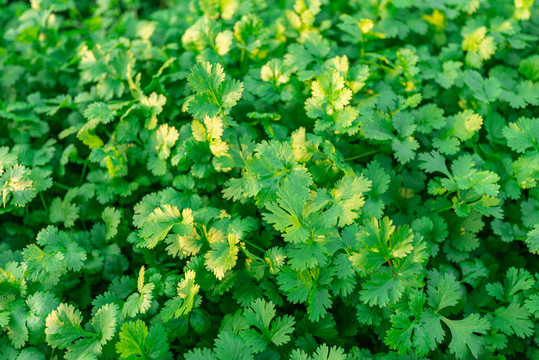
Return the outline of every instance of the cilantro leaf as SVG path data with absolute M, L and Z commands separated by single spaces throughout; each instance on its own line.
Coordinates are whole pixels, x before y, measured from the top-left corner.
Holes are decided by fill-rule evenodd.
M 533 331 L 533 324 L 529 317 L 530 315 L 526 309 L 518 304 L 512 303 L 506 307 L 501 307 L 496 310 L 494 314 L 493 325 L 500 329 L 503 332 L 508 335 L 515 335 L 522 338 L 532 335 Z
M 462 320 L 450 320 L 446 318 L 443 318 L 444 323 L 449 327 L 451 333 L 452 339 L 449 345 L 450 352 L 459 358 L 465 357 L 468 349 L 475 358 L 477 358 L 485 343 L 484 339 L 475 334 L 485 334 L 490 327 L 489 323 L 485 318 L 480 318 L 478 314 L 473 314 Z
M 164 306 L 161 312 L 161 315 L 164 321 L 168 321 L 173 318 L 177 318 L 181 316 L 189 314 L 199 301 L 199 297 L 197 295 L 201 286 L 195 283 L 195 279 L 196 273 L 190 269 L 185 275 L 185 278 L 177 285 L 177 296 L 167 301 Z
M 488 103 L 495 101 L 502 92 L 499 81 L 495 78 L 489 78 L 485 80 L 477 71 L 471 70 L 466 70 L 463 75 L 464 81 L 468 87 L 472 90 L 474 96 L 479 100 L 483 102 Z
M 207 268 L 213 272 L 216 278 L 220 280 L 224 278 L 226 272 L 234 267 L 238 258 L 238 254 L 239 250 L 237 246 L 238 240 L 237 236 L 233 234 L 229 234 L 226 239 L 222 236 L 214 236 L 210 244 L 211 248 L 205 255 L 205 263 Z
M 127 359 L 139 357 L 154 360 L 172 358 L 169 352 L 169 345 L 167 341 L 167 335 L 163 326 L 159 323 L 153 324 L 149 330 L 144 320 L 140 320 L 124 322 L 120 330 L 119 337 L 119 341 L 116 345 L 116 350 L 122 359 Z
M 194 66 L 188 78 L 189 85 L 197 94 L 188 102 L 188 109 L 191 114 L 197 118 L 203 119 L 206 117 L 213 117 L 220 114 L 227 125 L 228 125 L 227 113 L 238 101 L 241 97 L 243 90 L 243 84 L 236 80 L 225 81 L 225 76 L 223 68 L 220 64 L 212 64 L 208 62 L 201 62 Z
M 310 191 L 308 187 L 312 182 L 310 175 L 307 173 L 298 173 L 285 179 L 282 186 L 277 192 L 277 203 L 267 203 L 266 208 L 272 213 L 264 213 L 264 219 L 274 225 L 276 229 L 284 233 L 284 239 L 288 242 L 299 243 L 307 240 L 308 233 L 302 223 L 304 209 L 308 200 L 310 195 Z
M 122 315 L 125 317 L 135 317 L 138 313 L 143 314 L 150 308 L 153 297 L 153 291 L 155 287 L 155 284 L 151 283 L 144 284 L 145 271 L 145 267 L 141 267 L 137 284 L 137 291 L 129 296 L 123 306 L 122 311 Z
M 253 350 L 256 353 L 263 351 L 271 343 L 277 346 L 287 343 L 290 339 L 289 334 L 293 332 L 295 321 L 291 316 L 287 315 L 283 317 L 275 317 L 276 313 L 273 303 L 265 301 L 261 299 L 256 299 L 244 313 L 245 320 L 252 328 L 243 331 L 241 335 L 246 342 Z
M 539 225 L 537 225 L 529 232 L 528 232 L 526 241 L 527 245 L 531 252 L 535 254 L 539 253 Z
M 185 209 L 180 213 L 179 209 L 173 205 L 165 204 L 160 207 L 156 207 L 149 215 L 144 223 L 140 227 L 138 234 L 144 241 L 144 246 L 148 248 L 153 248 L 168 235 L 171 230 L 173 230 L 180 235 L 189 235 L 193 230 L 193 217 L 190 209 Z
M 537 142 L 539 137 L 539 118 L 531 118 L 520 117 L 516 123 L 511 123 L 503 129 L 503 134 L 507 141 L 508 146 L 513 150 L 517 152 L 522 153 L 531 148 L 532 148 L 539 152 L 539 143 Z

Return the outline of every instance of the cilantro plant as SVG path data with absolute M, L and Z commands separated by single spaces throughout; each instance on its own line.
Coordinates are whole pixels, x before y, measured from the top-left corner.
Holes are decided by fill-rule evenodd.
M 78 359 L 213 360 L 539 359 L 539 5 L 533 0 L 98 0 L 0 0 L 0 360 Z

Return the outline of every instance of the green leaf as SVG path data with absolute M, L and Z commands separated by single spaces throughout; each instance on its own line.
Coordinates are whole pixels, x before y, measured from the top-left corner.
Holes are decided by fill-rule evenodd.
M 415 152 L 419 147 L 419 143 L 414 139 L 410 137 L 403 139 L 392 139 L 392 148 L 395 153 L 395 157 L 401 164 L 405 164 L 415 158 Z
M 221 332 L 215 342 L 215 358 L 219 360 L 253 360 L 254 358 L 252 349 L 247 345 L 241 337 L 230 332 Z
M 450 273 L 447 273 L 434 278 L 428 289 L 428 301 L 430 306 L 437 312 L 448 307 L 455 306 L 462 297 L 462 293 L 459 282 L 456 279 L 454 275 Z
M 302 350 L 297 349 L 292 351 L 290 358 L 292 360 L 343 360 L 348 359 L 343 349 L 337 346 L 329 347 L 325 344 L 323 344 L 318 347 L 314 353 L 310 356 Z
M 274 306 L 272 302 L 266 302 L 262 299 L 256 299 L 248 309 L 244 311 L 244 315 L 246 322 L 252 327 L 243 331 L 241 335 L 246 342 L 252 348 L 254 353 L 262 352 L 271 343 L 279 346 L 287 343 L 290 339 L 290 335 L 294 330 L 295 321 L 291 316 L 287 315 L 283 317 L 275 317 L 276 313 Z
M 127 359 L 133 357 L 151 360 L 170 359 L 172 358 L 169 352 L 169 345 L 167 341 L 167 334 L 164 327 L 159 323 L 153 324 L 149 330 L 144 321 L 139 319 L 135 321 L 128 321 L 122 325 L 119 336 L 119 340 L 116 344 L 116 350 L 120 358 Z
M 430 348 L 430 341 L 429 334 L 425 328 L 421 323 L 411 322 L 409 318 L 406 314 L 398 313 L 391 317 L 392 327 L 386 334 L 385 342 L 393 349 L 396 350 L 400 353 L 405 353 L 413 348 L 419 354 L 417 355 L 426 354 Z
M 166 124 L 162 124 L 155 132 L 155 143 L 154 148 L 157 152 L 158 158 L 163 160 L 169 158 L 171 149 L 175 144 L 179 137 L 179 133 L 173 126 L 169 126 Z
M 532 148 L 539 152 L 539 118 L 530 118 L 520 117 L 517 122 L 511 123 L 503 129 L 503 134 L 507 141 L 508 146 L 513 150 L 520 153 L 524 153 L 528 149 Z
M 539 55 L 532 55 L 522 60 L 521 59 L 518 68 L 519 72 L 525 76 L 528 80 L 535 81 L 539 80 Z
M 27 297 L 26 302 L 28 308 L 28 312 L 26 318 L 26 325 L 32 339 L 43 341 L 45 337 L 46 317 L 61 304 L 59 300 L 52 294 L 39 291 Z
M 140 97 L 140 102 L 141 106 L 144 110 L 147 115 L 145 123 L 145 128 L 151 130 L 155 128 L 157 124 L 157 116 L 163 111 L 163 107 L 166 103 L 167 100 L 165 96 L 161 94 L 158 95 L 156 92 L 152 92 L 148 97 L 144 95 Z
M 155 284 L 151 283 L 144 284 L 145 270 L 144 266 L 142 266 L 139 272 L 138 282 L 137 287 L 138 292 L 131 294 L 127 299 L 123 306 L 122 313 L 123 317 L 129 316 L 130 317 L 134 317 L 138 314 L 143 314 L 150 308 L 153 297 L 153 291 L 155 287 Z
M 445 333 L 440 321 L 440 316 L 432 311 L 433 310 L 427 309 L 421 317 L 421 322 L 427 334 L 428 334 L 430 349 L 434 350 L 439 343 L 444 339 Z
M 205 348 L 196 348 L 191 350 L 185 354 L 185 360 L 216 360 L 216 358 L 212 350 Z
M 149 214 L 138 233 L 141 238 L 144 239 L 144 246 L 150 249 L 153 248 L 168 235 L 171 230 L 181 236 L 189 235 L 193 230 L 193 217 L 190 209 L 185 209 L 180 213 L 179 209 L 173 205 L 165 204 L 156 208 Z
M 500 329 L 503 332 L 508 335 L 513 335 L 523 338 L 533 335 L 533 322 L 529 319 L 530 313 L 523 307 L 516 303 L 512 303 L 506 307 L 501 307 L 496 310 L 494 314 L 493 325 Z
M 526 240 L 526 243 L 531 253 L 535 254 L 539 254 L 539 225 L 535 225 L 534 229 L 528 232 Z
M 210 117 L 206 116 L 204 119 L 204 126 L 199 122 L 195 120 L 191 125 L 193 137 L 198 141 L 204 141 L 208 143 L 210 150 L 214 156 L 219 157 L 226 156 L 228 153 L 229 147 L 227 143 L 221 139 L 223 132 L 223 123 L 221 117 Z
M 24 166 L 17 164 L 10 168 L 7 168 L 4 172 L 0 171 L 0 180 L 2 195 L 2 203 L 5 208 L 9 199 L 16 207 L 21 207 L 25 205 L 35 197 L 37 193 L 33 186 L 33 181 L 31 177 L 31 171 Z M 3 170 L 1 166 L 0 170 Z
M 200 289 L 199 285 L 195 283 L 196 272 L 190 270 L 185 273 L 184 279 L 178 283 L 177 290 L 177 296 L 167 301 L 162 309 L 161 314 L 163 321 L 168 321 L 173 318 L 177 318 L 190 313 L 198 300 L 197 295 Z
M 205 256 L 205 263 L 207 268 L 213 272 L 217 279 L 222 280 L 224 277 L 226 272 L 232 269 L 236 264 L 239 250 L 237 246 L 238 240 L 237 236 L 233 234 L 229 234 L 227 238 L 221 237 L 216 237 L 216 241 L 210 242 L 211 250 L 208 251 Z
M 345 176 L 336 184 L 334 189 L 329 193 L 332 197 L 331 205 L 325 213 L 329 218 L 328 222 L 332 225 L 337 224 L 341 227 L 351 224 L 354 220 L 358 218 L 361 213 L 361 208 L 364 203 L 363 193 L 367 192 L 370 190 L 372 182 L 362 176 L 353 178 L 349 176 Z
M 60 231 L 54 226 L 51 225 L 38 233 L 36 241 L 43 249 L 39 248 L 36 244 L 32 244 L 25 248 L 22 253 L 27 267 L 27 274 L 28 278 L 34 281 L 38 281 L 47 286 L 53 286 L 57 284 L 61 276 L 65 274 L 69 271 L 80 271 L 87 257 L 85 250 L 72 240 L 66 232 Z
M 98 338 L 100 338 L 100 344 L 103 345 L 105 344 L 113 338 L 116 332 L 117 320 L 119 317 L 119 307 L 115 304 L 107 304 L 101 307 L 100 307 L 92 319 L 90 323 L 92 327 L 97 333 Z
M 63 349 L 67 348 L 71 343 L 85 334 L 85 331 L 81 328 L 82 316 L 81 312 L 71 305 L 67 304 L 61 304 L 57 309 L 50 313 L 46 320 L 46 341 L 51 347 Z
M 67 193 L 63 200 L 58 197 L 54 198 L 52 202 L 51 202 L 49 218 L 51 222 L 56 223 L 63 222 L 65 227 L 72 227 L 75 223 L 75 222 L 79 217 L 79 213 L 80 209 L 78 205 L 72 202 L 74 197 L 71 193 Z
M 532 314 L 537 318 L 539 317 L 539 294 L 534 294 L 525 300 L 524 307 Z
M 460 70 L 463 64 L 457 61 L 447 61 L 442 64 L 443 71 L 437 74 L 435 79 L 443 88 L 447 89 L 451 87 L 462 72 L 461 70 Z
M 469 139 L 473 136 L 475 132 L 479 130 L 483 124 L 483 120 L 482 117 L 470 110 L 466 110 L 461 112 L 460 112 L 454 116 L 453 134 L 457 137 L 462 141 L 465 141 Z
M 118 226 L 121 221 L 121 212 L 113 207 L 106 207 L 102 213 L 102 217 L 105 223 L 107 232 L 106 236 L 107 240 L 109 240 L 115 237 L 118 231 Z
M 288 300 L 294 303 L 308 303 L 307 309 L 309 314 L 310 321 L 317 321 L 328 312 L 326 311 L 332 303 L 331 297 L 326 287 L 331 284 L 333 274 L 331 270 L 321 269 L 299 271 L 295 271 L 290 268 L 285 268 L 279 275 L 277 280 L 281 289 L 286 292 Z
M 374 274 L 370 280 L 363 284 L 363 288 L 360 292 L 362 301 L 363 301 L 371 306 L 376 306 L 383 307 L 390 303 L 394 303 L 400 299 L 403 293 L 405 288 L 402 280 L 397 277 L 394 277 L 391 273 Z
M 473 314 L 461 320 L 451 320 L 442 317 L 443 322 L 449 327 L 452 338 L 449 347 L 450 352 L 458 358 L 466 358 L 468 351 L 477 359 L 479 354 L 483 351 L 485 343 L 485 339 L 476 334 L 486 334 L 490 326 L 489 322 L 484 318 L 480 318 L 478 314 Z
M 114 119 L 115 115 L 115 111 L 111 110 L 109 106 L 105 103 L 101 102 L 96 102 L 91 104 L 90 104 L 84 112 L 84 117 L 91 121 L 95 120 L 99 120 L 100 123 L 106 124 L 110 122 Z M 85 130 L 89 130 L 92 128 L 86 128 L 86 126 L 82 128 Z
M 144 321 L 140 320 L 126 322 L 122 325 L 119 336 L 119 340 L 116 344 L 116 349 L 121 358 L 128 358 L 133 355 L 144 354 L 144 343 L 148 333 L 148 329 Z
M 471 70 L 466 70 L 463 75 L 464 81 L 468 87 L 472 90 L 473 95 L 479 100 L 486 103 L 494 102 L 502 92 L 499 81 L 495 78 L 483 79 L 481 75 L 477 71 Z
M 366 220 L 360 231 L 357 235 L 357 244 L 358 252 L 352 253 L 350 260 L 361 272 L 370 273 L 377 271 L 384 263 L 388 262 L 392 259 L 406 257 L 413 249 L 412 241 L 414 237 L 410 228 L 406 226 L 401 226 L 395 233 L 395 227 L 392 222 L 388 217 L 384 217 L 381 222 L 377 219 L 373 218 Z M 380 277 L 379 281 L 387 281 L 384 275 L 384 280 Z
M 308 234 L 303 222 L 303 212 L 310 195 L 309 185 L 313 182 L 309 173 L 298 173 L 293 176 L 285 178 L 283 185 L 277 192 L 277 201 L 269 203 L 265 206 L 271 213 L 264 213 L 263 216 L 268 223 L 273 224 L 276 229 L 284 233 L 284 237 L 285 241 L 295 243 L 306 242 Z
M 225 75 L 222 67 L 219 63 L 214 65 L 208 62 L 202 62 L 196 64 L 192 69 L 191 73 L 188 77 L 188 84 L 197 94 L 188 102 L 188 109 L 191 114 L 197 118 L 202 119 L 206 117 L 213 117 L 220 114 L 227 124 L 227 110 L 234 106 L 241 97 L 243 90 L 243 84 L 235 80 L 225 81 Z

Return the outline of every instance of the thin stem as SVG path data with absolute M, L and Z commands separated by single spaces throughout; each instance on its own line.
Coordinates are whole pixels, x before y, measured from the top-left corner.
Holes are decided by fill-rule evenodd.
M 361 59 L 363 59 L 365 55 L 365 49 L 364 51 L 365 45 L 365 41 L 363 32 L 361 32 L 361 46 L 360 53 Z
M 230 127 L 230 125 L 224 112 L 221 106 L 220 107 L 220 111 L 222 115 L 224 120 L 227 127 Z
M 374 150 L 364 153 L 354 156 L 346 158 L 343 160 L 348 161 L 353 160 L 368 156 L 379 152 L 380 150 L 381 149 L 378 149 Z
M 222 105 L 217 98 L 216 95 L 211 87 L 209 87 L 210 89 L 210 93 L 212 97 L 216 104 L 218 104 L 220 111 L 221 115 L 222 115 L 224 120 L 227 127 L 230 127 L 229 123 L 222 107 Z
M 277 106 L 276 104 L 277 108 L 277 113 L 281 115 L 282 115 L 281 108 L 281 101 L 280 99 L 276 102 Z
M 44 208 L 47 213 L 49 212 L 48 207 L 42 193 L 40 191 L 39 195 Z
M 84 180 L 85 173 L 89 162 L 89 158 L 86 158 L 85 163 L 84 161 L 83 167 L 79 181 L 80 184 L 82 184 Z
M 220 112 L 223 117 L 224 120 L 227 127 L 230 127 L 229 123 L 222 107 L 220 103 L 217 99 L 213 91 L 211 91 L 212 96 L 219 106 Z
M 245 49 L 241 49 L 241 54 L 240 58 L 241 66 L 242 73 L 246 73 L 248 68 L 248 57 L 244 56 L 247 55 L 244 53 L 246 53 Z
M 241 240 L 244 242 L 264 253 L 266 253 L 264 252 L 267 251 L 262 248 L 254 244 L 247 240 Z
M 139 140 L 137 136 L 136 138 L 134 138 L 135 143 L 139 145 L 140 147 L 144 147 L 144 146 L 140 139 Z
M 366 53 L 365 52 L 365 56 L 367 56 L 375 58 L 376 60 L 380 60 L 386 63 L 388 65 L 380 64 L 376 62 L 371 61 L 367 60 L 361 60 L 361 62 L 370 65 L 374 66 L 378 66 L 385 69 L 389 71 L 396 71 L 392 66 L 391 68 L 392 62 L 385 58 L 386 57 L 381 57 L 376 54 Z
M 82 25 L 84 23 L 84 19 L 81 14 L 77 7 L 75 6 L 73 6 L 70 10 L 75 16 L 79 22 L 81 22 Z
M 490 134 L 493 139 L 495 138 L 493 129 L 492 124 L 492 107 L 490 103 L 488 103 L 488 112 L 487 117 L 489 124 L 489 126 Z
M 307 149 L 308 149 L 325 158 L 328 160 L 330 160 L 328 156 L 323 153 L 318 149 L 314 147 L 307 145 L 306 144 Z
M 444 212 L 448 210 L 452 209 L 453 206 L 451 205 L 452 206 L 442 208 L 434 211 L 437 213 L 439 213 Z
M 224 112 L 221 102 L 218 100 L 216 95 L 211 85 L 212 84 L 208 84 L 208 88 L 211 90 L 209 92 L 215 102 L 219 107 L 221 115 L 222 115 L 224 120 L 227 127 L 230 127 L 228 120 Z M 223 61 L 220 62 L 223 63 Z
M 394 278 L 396 275 L 396 274 L 393 267 L 392 263 L 390 259 L 387 260 L 387 261 L 389 265 L 391 271 L 393 275 Z
M 58 187 L 65 190 L 69 190 L 71 189 L 67 186 L 59 183 L 55 181 L 54 180 L 53 184 Z
M 246 257 L 252 260 L 257 259 L 255 260 L 263 261 L 263 259 L 259 256 L 255 255 L 255 254 L 248 250 L 243 246 L 240 246 L 239 248 Z

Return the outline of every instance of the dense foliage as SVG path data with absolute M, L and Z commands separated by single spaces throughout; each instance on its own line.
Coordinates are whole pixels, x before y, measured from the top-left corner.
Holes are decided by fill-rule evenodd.
M 7 360 L 78 359 L 296 360 L 393 359 L 539 359 L 539 9 L 533 0 L 80 0 L 0 1 L 0 306 L 0 359 Z

